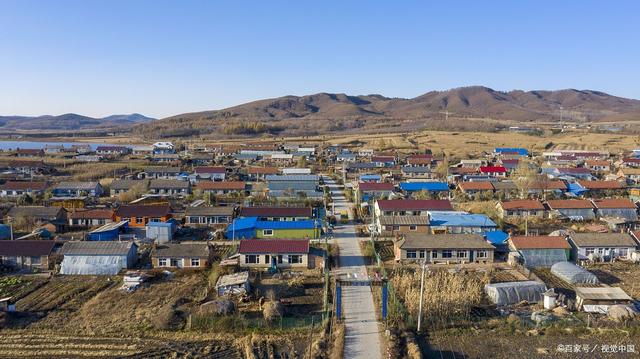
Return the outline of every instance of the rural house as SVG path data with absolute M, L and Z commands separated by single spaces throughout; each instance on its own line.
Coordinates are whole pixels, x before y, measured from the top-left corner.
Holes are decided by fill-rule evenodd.
M 175 180 L 161 179 L 151 180 L 149 184 L 148 189 L 149 193 L 156 195 L 176 196 L 183 197 L 188 195 L 191 191 L 190 181 Z
M 595 219 L 595 214 L 592 202 L 588 200 L 552 200 L 546 201 L 550 211 L 550 217 L 555 218 L 577 220 L 591 220 Z
M 113 221 L 114 212 L 110 209 L 88 209 L 84 210 L 79 210 L 71 212 L 67 214 L 69 226 L 74 227 L 78 227 L 87 228 L 104 225 Z
M 241 207 L 239 215 L 241 217 L 256 217 L 261 221 L 290 221 L 307 220 L 313 218 L 313 209 L 310 207 L 273 207 L 262 206 L 258 207 Z
M 309 240 L 275 239 L 271 240 L 241 240 L 238 252 L 239 254 L 239 264 L 241 268 L 268 268 L 272 267 L 283 268 L 313 268 L 314 262 L 310 253 Z
M 226 234 L 226 239 L 274 238 L 272 239 L 310 239 L 319 238 L 322 226 L 322 222 L 315 220 L 283 221 L 261 221 L 256 217 L 237 218 L 227 227 Z
M 99 182 L 62 182 L 52 187 L 52 193 L 54 197 L 99 197 L 103 194 L 103 189 Z
M 8 197 L 13 198 L 22 196 L 26 194 L 32 197 L 36 197 L 44 195 L 46 189 L 48 185 L 47 182 L 19 181 L 8 181 L 1 185 L 0 186 L 0 197 Z
M 510 201 L 502 201 L 497 203 L 496 207 L 500 218 L 503 219 L 507 217 L 526 217 L 543 218 L 545 213 L 545 207 L 540 201 L 534 200 L 512 200 Z
M 234 215 L 234 207 L 228 206 L 197 206 L 195 207 L 187 207 L 185 211 L 185 225 L 195 227 L 205 226 L 218 227 L 226 227 L 227 224 L 230 223 Z
M 194 172 L 196 180 L 224 181 L 226 177 L 226 169 L 223 167 L 195 167 Z
M 384 237 L 389 237 L 399 233 L 409 233 L 413 232 L 422 233 L 429 233 L 429 220 L 428 216 L 381 216 L 377 218 L 377 230 L 380 235 Z
M 149 181 L 145 179 L 142 180 L 124 179 L 122 180 L 115 180 L 109 185 L 110 193 L 110 197 L 115 197 L 125 193 L 135 188 L 139 188 L 141 192 L 146 192 L 148 188 Z
M 401 199 L 397 200 L 377 200 L 375 203 L 375 215 L 378 216 L 407 216 L 416 215 L 426 216 L 428 211 L 452 211 L 453 209 L 450 201 L 446 200 L 408 200 Z
M 134 227 L 145 227 L 148 222 L 167 222 L 171 217 L 171 207 L 167 204 L 157 204 L 155 205 L 123 205 L 118 208 L 115 213 L 115 220 L 119 222 L 125 220 L 129 222 L 129 226 Z
M 636 250 L 637 244 L 629 233 L 574 233 L 569 236 L 569 240 L 572 247 L 572 258 L 576 260 L 583 260 L 590 259 L 591 256 L 607 261 L 611 260 L 618 257 L 626 259 L 630 259 L 632 255 Z
M 205 268 L 209 266 L 211 258 L 210 246 L 206 243 L 168 243 L 155 246 L 151 253 L 152 266 L 155 268 Z
M 619 218 L 623 219 L 627 222 L 634 222 L 638 221 L 637 208 L 635 204 L 628 199 L 597 199 L 592 201 L 596 209 L 596 214 L 598 218 Z
M 55 245 L 55 241 L 49 240 L 0 240 L 0 263 L 4 266 L 8 266 L 17 269 L 28 268 L 30 269 L 49 270 L 49 258 L 53 251 Z
M 196 185 L 196 189 L 201 191 L 204 193 L 209 193 L 215 195 L 220 195 L 235 194 L 241 196 L 246 194 L 246 183 L 242 181 L 220 181 L 216 182 L 210 181 L 200 182 Z
M 410 262 L 425 261 L 432 264 L 439 263 L 456 263 L 493 262 L 494 248 L 491 244 L 484 240 L 482 236 L 477 234 L 443 234 L 435 235 L 410 233 L 404 235 L 402 239 L 394 243 L 394 251 L 396 261 L 405 262 Z

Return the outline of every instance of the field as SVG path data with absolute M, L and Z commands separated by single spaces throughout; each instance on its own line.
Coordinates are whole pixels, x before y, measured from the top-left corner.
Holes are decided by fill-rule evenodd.
M 640 278 L 640 267 L 636 264 L 621 262 L 614 262 L 612 263 L 598 263 L 586 266 L 586 268 L 597 276 L 601 283 L 616 287 L 621 287 L 628 294 L 635 299 L 640 299 L 640 285 L 638 282 L 638 278 Z

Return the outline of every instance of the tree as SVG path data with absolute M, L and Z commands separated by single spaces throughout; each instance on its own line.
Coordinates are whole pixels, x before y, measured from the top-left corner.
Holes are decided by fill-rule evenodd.
M 512 176 L 514 183 L 518 189 L 520 199 L 527 199 L 530 190 L 537 180 L 537 171 L 528 161 L 520 160 L 517 168 L 516 168 L 512 174 Z
M 297 163 L 297 167 L 300 168 L 306 168 L 307 164 L 306 156 L 301 156 L 298 161 Z
M 435 171 L 438 176 L 446 180 L 449 174 L 449 157 L 447 153 L 443 153 L 443 159 L 438 164 Z

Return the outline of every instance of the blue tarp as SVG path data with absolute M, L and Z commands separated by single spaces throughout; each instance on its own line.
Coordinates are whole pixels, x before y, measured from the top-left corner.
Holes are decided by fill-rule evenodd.
M 484 234 L 486 238 L 491 244 L 495 245 L 499 245 L 505 243 L 509 236 L 508 234 L 502 231 L 488 231 L 490 232 L 485 232 Z
M 445 212 L 432 212 L 430 215 L 430 226 L 460 227 L 497 227 L 496 223 L 491 220 L 490 218 L 485 215 L 479 214 L 455 213 L 448 214 Z
M 428 191 L 449 191 L 448 183 L 443 182 L 404 182 L 399 185 L 401 190 L 412 192 L 410 191 L 419 191 L 423 190 Z
M 568 186 L 568 192 L 575 194 L 577 196 L 579 196 L 588 191 L 587 189 L 582 186 L 578 183 L 569 183 Z
M 524 156 L 528 156 L 529 154 L 528 150 L 524 148 L 495 148 L 495 153 L 516 153 L 519 155 Z

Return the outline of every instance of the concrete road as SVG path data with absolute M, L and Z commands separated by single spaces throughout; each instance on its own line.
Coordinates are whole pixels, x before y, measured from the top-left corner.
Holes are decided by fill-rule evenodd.
M 382 349 L 381 338 L 382 327 L 376 318 L 376 310 L 370 286 L 343 286 L 342 291 L 343 314 L 345 326 L 345 339 L 344 358 L 357 358 L 376 359 L 381 358 Z M 335 242 L 339 247 L 339 269 L 335 270 L 333 274 L 355 279 L 367 279 L 368 277 L 363 256 L 355 232 L 355 227 L 351 221 L 345 225 L 335 225 L 333 237 Z M 341 189 L 333 180 L 325 176 L 324 181 L 330 188 L 336 211 L 347 209 L 351 212 L 352 203 L 347 201 Z

